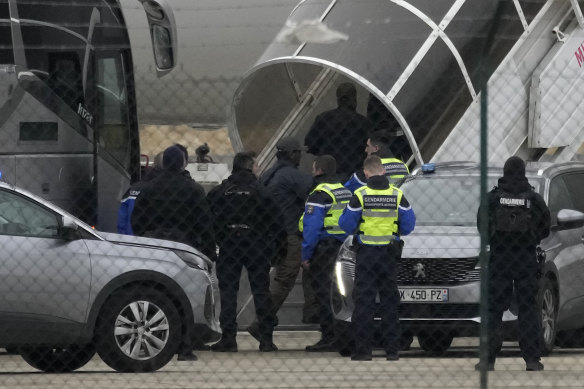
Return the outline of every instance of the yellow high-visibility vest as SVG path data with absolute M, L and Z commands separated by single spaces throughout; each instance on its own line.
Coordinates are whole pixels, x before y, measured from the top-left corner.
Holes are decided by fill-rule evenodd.
M 398 207 L 404 192 L 390 184 L 389 189 L 373 189 L 366 186 L 360 188 L 354 191 L 362 206 L 362 220 L 359 227 L 359 235 L 362 243 L 372 245 L 387 245 L 397 238 L 399 230 L 398 227 Z
M 339 183 L 332 184 L 326 183 L 321 183 L 309 194 L 311 195 L 316 192 L 321 191 L 327 193 L 333 201 L 324 218 L 324 228 L 329 234 L 340 235 L 346 233 L 339 227 L 338 222 L 341 215 L 346 206 L 349 202 L 352 196 L 352 192 Z M 299 220 L 299 231 L 303 232 L 303 221 L 304 213 Z

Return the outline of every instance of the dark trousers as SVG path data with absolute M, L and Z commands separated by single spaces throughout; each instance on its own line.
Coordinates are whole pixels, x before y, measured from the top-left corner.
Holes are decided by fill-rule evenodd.
M 386 246 L 374 246 L 360 245 L 357 250 L 355 281 L 352 295 L 355 307 L 352 318 L 352 327 L 355 346 L 355 353 L 361 355 L 370 355 L 372 351 L 372 339 L 374 327 L 375 300 L 378 292 L 380 296 L 380 311 L 382 316 L 381 327 L 381 335 L 386 353 L 393 354 L 399 352 L 400 328 L 398 309 L 400 299 L 396 280 L 397 274 L 396 263 L 399 256 L 399 245 L 393 245 Z
M 489 266 L 488 304 L 489 354 L 489 362 L 495 362 L 497 351 L 502 341 L 501 332 L 502 318 L 504 311 L 508 309 L 511 304 L 514 291 L 517 298 L 518 308 L 518 328 L 519 344 L 522 356 L 525 361 L 536 361 L 540 359 L 541 353 L 540 339 L 541 335 L 541 315 L 538 311 L 537 304 L 538 282 L 536 274 L 538 269 L 535 248 L 527 249 L 507 246 L 492 249 Z
M 235 338 L 237 330 L 236 314 L 237 306 L 237 296 L 242 268 L 246 268 L 259 324 L 261 341 L 271 343 L 273 327 L 272 305 L 269 287 L 270 283 L 269 274 L 269 259 L 266 255 L 267 249 L 258 239 L 243 240 L 228 240 L 221 245 L 217 264 L 217 273 L 219 284 L 221 301 L 220 324 L 223 334 L 223 338 Z
M 334 321 L 331 305 L 331 287 L 334 262 L 337 254 L 342 243 L 334 238 L 328 238 L 319 242 L 310 263 L 308 274 L 318 305 L 321 334 L 322 340 L 331 341 L 335 338 L 333 321 Z

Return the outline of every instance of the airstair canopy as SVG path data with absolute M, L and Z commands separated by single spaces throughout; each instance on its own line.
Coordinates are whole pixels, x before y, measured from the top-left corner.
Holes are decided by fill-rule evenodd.
M 351 82 L 357 86 L 358 112 L 369 117 L 374 114 L 370 108 L 380 106 L 395 124 L 390 130 L 407 141 L 410 150 L 402 157 L 418 164 L 430 158 L 469 105 L 475 100 L 487 74 L 479 72 L 485 56 L 489 57 L 487 73 L 491 72 L 502 60 L 546 1 L 422 0 L 307 0 L 299 3 L 290 16 L 280 33 L 244 78 L 235 94 L 231 110 L 230 136 L 235 149 L 262 151 L 260 162 L 271 162 L 273 146 L 282 135 L 294 135 L 303 140 L 317 114 L 336 107 L 336 88 L 340 83 Z M 494 27 L 499 32 L 487 39 Z

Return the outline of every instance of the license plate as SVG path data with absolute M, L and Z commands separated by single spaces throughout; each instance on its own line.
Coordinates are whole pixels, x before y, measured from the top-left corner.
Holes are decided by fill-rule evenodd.
M 448 302 L 448 289 L 440 288 L 442 289 L 434 288 L 399 288 L 400 298 L 401 302 Z

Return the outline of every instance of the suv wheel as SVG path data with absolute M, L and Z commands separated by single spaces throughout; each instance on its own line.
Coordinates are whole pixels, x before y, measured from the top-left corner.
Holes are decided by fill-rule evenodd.
M 538 302 L 542 320 L 541 324 L 542 334 L 541 343 L 542 341 L 542 351 L 545 356 L 552 352 L 555 342 L 557 328 L 556 323 L 557 317 L 558 299 L 556 290 L 553 283 L 549 278 L 544 278 L 542 286 L 538 298 Z
M 433 331 L 422 331 L 417 334 L 419 344 L 423 350 L 433 355 L 442 355 L 447 351 L 451 344 L 454 338 L 452 334 L 450 333 L 439 330 L 435 330 Z
M 73 345 L 62 348 L 40 347 L 26 346 L 18 349 L 18 352 L 25 361 L 33 367 L 42 371 L 52 373 L 65 373 L 73 371 L 80 368 L 89 362 L 95 354 L 96 350 L 93 344 L 85 345 Z
M 166 365 L 177 351 L 181 341 L 181 322 L 176 308 L 168 297 L 158 290 L 151 288 L 143 289 L 137 288 L 132 290 L 124 289 L 111 296 L 102 309 L 96 331 L 96 343 L 98 353 L 104 362 L 117 371 L 126 372 L 148 372 L 157 370 Z

